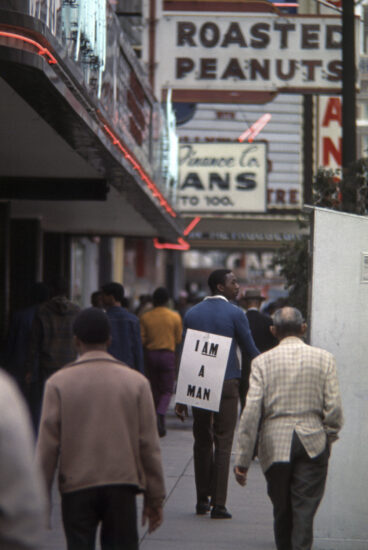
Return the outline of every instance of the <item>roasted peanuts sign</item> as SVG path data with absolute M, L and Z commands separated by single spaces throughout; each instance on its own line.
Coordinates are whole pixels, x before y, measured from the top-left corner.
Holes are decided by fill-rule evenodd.
M 156 37 L 166 37 L 157 41 L 157 77 L 161 87 L 176 89 L 192 89 L 245 90 L 269 91 L 284 90 L 304 91 L 337 89 L 341 88 L 342 70 L 341 48 L 342 44 L 342 26 L 340 17 L 328 16 L 289 16 L 281 17 L 271 14 L 253 15 L 228 13 L 207 15 L 167 13 L 158 21 Z
M 232 340 L 231 338 L 194 330 L 189 328 L 186 333 L 181 359 L 176 392 L 176 403 L 184 404 L 218 412 L 220 401 L 225 372 Z

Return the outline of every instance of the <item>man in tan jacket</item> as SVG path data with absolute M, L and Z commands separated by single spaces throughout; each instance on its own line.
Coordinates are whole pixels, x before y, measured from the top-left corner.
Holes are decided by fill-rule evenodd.
M 58 478 L 62 501 L 63 524 L 69 550 L 94 550 L 97 525 L 101 524 L 101 550 L 138 550 L 138 539 L 136 509 L 136 494 L 144 491 L 143 524 L 148 519 L 150 533 L 161 525 L 163 517 L 162 509 L 165 492 L 155 411 L 148 380 L 144 376 L 113 358 L 105 351 L 110 343 L 110 326 L 106 314 L 99 308 L 90 308 L 80 313 L 74 322 L 74 336 L 79 358 L 56 373 L 46 383 L 37 448 L 37 458 L 41 466 L 50 495 L 57 463 L 59 459 L 59 473 Z
M 259 426 L 258 456 L 267 481 L 268 493 L 273 504 L 275 541 L 278 550 L 311 550 L 313 539 L 313 519 L 324 492 L 331 445 L 337 438 L 343 422 L 340 395 L 334 356 L 326 351 L 306 344 L 300 339 L 306 328 L 299 310 L 286 306 L 275 313 L 271 331 L 280 341 L 279 345 L 255 358 L 252 363 L 249 390 L 239 426 L 237 451 L 234 472 L 239 485 L 245 485 L 247 473 L 251 460 Z

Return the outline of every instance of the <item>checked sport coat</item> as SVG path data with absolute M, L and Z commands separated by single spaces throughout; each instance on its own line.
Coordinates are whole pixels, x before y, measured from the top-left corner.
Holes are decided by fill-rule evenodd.
M 335 360 L 332 354 L 324 350 L 305 344 L 299 337 L 286 337 L 274 348 L 260 355 L 252 361 L 250 384 L 245 406 L 239 424 L 236 457 L 236 464 L 248 468 L 251 461 L 259 427 L 258 457 L 264 473 L 274 462 L 289 462 L 293 432 L 296 431 L 308 455 L 312 458 L 322 453 L 326 446 L 338 438 L 338 434 L 343 422 L 341 401 Z

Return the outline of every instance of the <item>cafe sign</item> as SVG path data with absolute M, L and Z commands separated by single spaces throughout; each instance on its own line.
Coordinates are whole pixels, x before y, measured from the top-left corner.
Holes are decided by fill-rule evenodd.
M 266 157 L 267 147 L 265 142 L 241 143 L 219 143 L 209 144 L 203 143 L 181 144 L 179 148 L 179 186 L 177 198 L 177 210 L 184 212 L 255 212 L 266 212 Z

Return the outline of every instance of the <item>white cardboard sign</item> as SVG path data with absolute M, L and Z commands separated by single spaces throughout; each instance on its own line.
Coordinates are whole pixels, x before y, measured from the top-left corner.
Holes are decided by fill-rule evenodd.
M 218 335 L 206 332 L 188 329 L 186 333 L 180 364 L 176 393 L 176 403 L 184 404 L 201 408 L 217 412 L 219 409 L 223 383 L 232 339 L 228 337 Z

